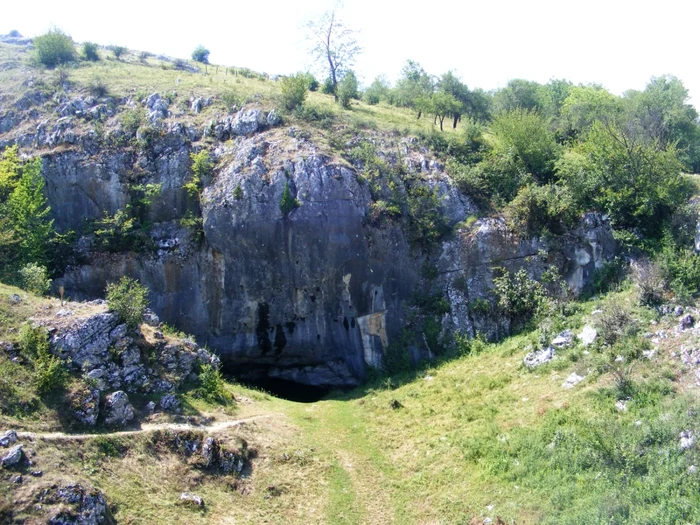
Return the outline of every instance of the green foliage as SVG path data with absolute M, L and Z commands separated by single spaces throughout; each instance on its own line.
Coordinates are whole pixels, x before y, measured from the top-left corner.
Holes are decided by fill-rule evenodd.
M 368 88 L 364 92 L 362 98 L 367 104 L 374 105 L 384 101 L 387 101 L 389 97 L 390 86 L 385 76 L 378 76 Z
M 547 304 L 547 299 L 545 289 L 541 283 L 530 278 L 524 268 L 512 274 L 501 268 L 499 275 L 493 278 L 495 296 L 499 310 L 513 321 L 519 324 L 527 322 L 536 312 Z
M 203 226 L 203 218 L 194 214 L 190 209 L 185 214 L 180 220 L 180 226 L 188 228 L 193 231 L 193 237 L 195 242 L 199 242 L 203 239 L 204 235 Z
M 303 106 L 305 100 L 307 95 L 308 85 L 308 79 L 306 74 L 298 73 L 297 74 L 283 78 L 280 83 L 283 104 L 286 109 L 291 111 Z
M 214 368 L 211 364 L 203 364 L 198 377 L 199 386 L 197 390 L 197 395 L 206 400 L 213 403 L 225 404 L 229 404 L 234 400 L 226 388 L 222 375 L 218 368 Z
M 603 294 L 617 289 L 622 283 L 625 277 L 626 271 L 626 266 L 622 257 L 616 257 L 611 260 L 604 262 L 602 267 L 595 270 L 593 277 L 592 293 L 597 294 Z
M 96 248 L 111 252 L 118 252 L 128 250 L 137 252 L 145 250 L 151 246 L 152 242 L 148 236 L 139 228 L 139 223 L 138 218 L 133 215 L 133 210 L 131 205 L 127 205 L 124 209 L 119 210 L 111 217 L 105 210 L 104 217 L 95 221 L 94 228 Z
M 671 242 L 667 241 L 658 256 L 659 269 L 663 278 L 678 298 L 683 299 L 696 296 L 700 290 L 700 257 L 691 248 L 674 246 Z
M 136 107 L 125 110 L 120 116 L 120 123 L 125 132 L 130 135 L 135 135 L 141 126 L 147 122 L 147 115 L 145 109 L 138 104 Z
M 392 341 L 384 350 L 384 355 L 382 363 L 382 370 L 386 375 L 391 376 L 410 370 L 411 366 L 411 359 L 408 349 L 412 342 L 412 333 L 404 329 L 399 337 Z
M 203 46 L 199 44 L 195 49 L 192 54 L 192 60 L 205 64 L 209 64 L 209 59 L 210 51 Z
M 48 278 L 46 267 L 38 265 L 35 263 L 29 263 L 20 270 L 20 274 L 23 284 L 24 289 L 38 295 L 46 295 L 51 287 L 52 279 Z
M 93 42 L 84 42 L 82 48 L 82 55 L 85 60 L 90 61 L 99 61 L 100 58 L 98 52 L 98 45 Z
M 236 200 L 240 200 L 243 198 L 244 194 L 242 188 L 240 184 L 238 184 L 234 190 L 233 195 L 234 199 Z
M 540 235 L 558 235 L 564 233 L 574 226 L 579 216 L 579 211 L 569 188 L 560 185 L 550 184 L 540 186 L 529 184 L 520 189 L 517 195 L 504 209 L 504 213 L 510 228 L 522 237 L 528 237 Z
M 118 60 L 129 51 L 127 48 L 123 46 L 112 45 L 110 48 L 115 58 Z
M 346 109 L 350 107 L 351 100 L 359 98 L 358 85 L 358 81 L 353 71 L 348 71 L 339 82 L 337 86 L 337 98 L 340 105 Z
M 636 333 L 637 329 L 637 324 L 633 314 L 628 306 L 619 301 L 612 301 L 604 308 L 602 313 L 598 315 L 599 334 L 603 343 L 608 345 L 612 345 L 621 340 Z
M 231 89 L 227 89 L 222 92 L 221 97 L 227 109 L 231 110 L 230 109 L 235 106 L 240 106 L 245 103 L 245 99 L 235 91 Z
M 44 66 L 51 68 L 74 61 L 75 59 L 75 51 L 73 42 L 70 36 L 57 28 L 52 28 L 47 32 L 35 38 L 33 42 L 37 60 Z
M 297 199 L 292 196 L 290 189 L 289 183 L 286 181 L 280 202 L 280 210 L 285 216 L 295 209 L 301 205 L 301 204 Z
M 634 281 L 637 289 L 639 304 L 652 307 L 661 304 L 664 298 L 665 283 L 661 268 L 656 263 L 641 261 L 634 266 Z
M 148 290 L 136 280 L 123 276 L 118 282 L 107 284 L 106 293 L 109 309 L 117 314 L 122 322 L 126 323 L 129 329 L 135 329 L 143 320 L 144 312 L 148 305 Z
M 412 297 L 412 303 L 421 310 L 422 313 L 426 315 L 440 317 L 445 314 L 450 313 L 451 309 L 449 300 L 441 292 L 431 293 L 426 293 L 416 290 Z
M 441 210 L 440 199 L 437 186 L 431 189 L 423 185 L 416 184 L 407 188 L 407 199 L 409 226 L 408 236 L 411 245 L 427 253 L 449 232 L 447 220 Z
M 42 326 L 36 326 L 26 323 L 20 328 L 20 347 L 24 355 L 28 357 L 32 363 L 34 369 L 33 378 L 36 388 L 42 395 L 62 389 L 68 380 L 68 372 L 60 359 L 50 353 L 50 345 L 47 331 Z
M 101 98 L 105 97 L 109 91 L 107 84 L 100 77 L 94 76 L 90 81 L 87 86 L 89 91 L 94 97 Z
M 200 198 L 203 187 L 203 181 L 210 176 L 213 168 L 213 164 L 209 156 L 209 152 L 205 150 L 202 150 L 197 153 L 190 153 L 192 177 L 189 182 L 185 183 L 183 187 L 191 197 Z

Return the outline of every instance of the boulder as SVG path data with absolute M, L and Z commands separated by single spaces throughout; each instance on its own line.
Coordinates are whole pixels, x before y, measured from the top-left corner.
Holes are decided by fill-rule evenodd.
M 105 407 L 106 412 L 105 421 L 106 425 L 124 426 L 125 425 L 134 418 L 134 411 L 132 406 L 129 402 L 128 395 L 122 391 L 118 391 L 107 396 Z
M 262 111 L 258 109 L 252 109 L 248 110 L 242 110 L 237 113 L 234 119 L 231 123 L 231 134 L 240 136 L 252 134 L 258 132 L 266 121 Z
M 49 525 L 116 525 L 103 494 L 99 490 L 87 488 L 78 483 L 55 486 L 42 492 L 39 501 L 45 504 L 59 504 L 58 509 L 48 521 Z
M 192 493 L 185 492 L 181 494 L 180 499 L 181 503 L 192 506 L 199 507 L 204 507 L 204 501 L 201 497 L 197 495 Z
M 679 320 L 679 324 L 678 326 L 680 330 L 686 330 L 692 328 L 694 325 L 695 320 L 691 314 L 686 314 Z
M 177 411 L 180 407 L 180 402 L 176 396 L 172 393 L 168 393 L 160 399 L 159 404 L 162 410 L 169 412 L 173 412 Z
M 273 109 L 273 110 L 268 113 L 267 118 L 267 124 L 270 126 L 276 126 L 280 124 L 281 124 L 282 120 L 281 116 L 279 115 L 277 111 Z
M 15 430 L 7 430 L 0 438 L 0 446 L 6 448 L 13 444 L 17 442 L 17 434 Z
M 1 463 L 3 467 L 10 467 L 18 464 L 22 459 L 24 455 L 23 450 L 23 444 L 18 444 L 11 448 L 6 455 L 2 458 Z
M 573 339 L 573 334 L 571 330 L 566 330 L 559 334 L 551 341 L 551 345 L 557 348 L 561 348 L 571 346 Z
M 682 450 L 687 450 L 693 447 L 695 443 L 695 438 L 694 434 L 692 430 L 686 430 L 681 432 L 679 436 L 679 445 Z
M 561 388 L 568 389 L 572 388 L 585 379 L 585 376 L 580 376 L 574 372 L 569 375 L 569 376 L 563 384 Z
M 598 336 L 598 332 L 594 327 L 590 325 L 586 325 L 582 330 L 577 336 L 577 337 L 581 342 L 584 346 L 588 346 L 592 344 Z
M 556 351 L 552 346 L 542 349 L 536 350 L 527 354 L 523 361 L 525 366 L 531 369 L 539 366 L 549 362 L 556 357 Z

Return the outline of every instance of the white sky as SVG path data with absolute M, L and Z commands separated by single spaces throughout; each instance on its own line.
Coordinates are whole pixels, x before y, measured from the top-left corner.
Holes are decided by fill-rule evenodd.
M 393 82 L 407 59 L 418 61 L 431 75 L 454 69 L 469 86 L 490 89 L 504 86 L 510 78 L 523 78 L 544 83 L 551 78 L 565 78 L 576 83 L 597 82 L 619 95 L 626 89 L 642 89 L 651 77 L 670 73 L 682 79 L 696 105 L 700 104 L 700 70 L 696 61 L 699 5 L 692 0 L 669 0 L 652 2 L 623 0 L 478 0 L 433 0 L 417 3 L 394 0 L 346 0 L 342 13 L 347 26 L 357 29 L 364 51 L 355 65 L 359 77 L 366 85 L 382 72 Z M 7 1 L 0 12 L 0 35 L 16 29 L 26 36 L 36 36 L 55 24 L 78 41 L 90 40 L 102 44 L 116 44 L 187 59 L 199 43 L 211 50 L 210 62 L 279 74 L 290 73 L 310 67 L 303 30 L 304 22 L 334 5 L 332 0 L 249 0 L 169 2 L 146 0 L 118 0 L 111 2 L 73 0 L 35 0 L 27 3 Z

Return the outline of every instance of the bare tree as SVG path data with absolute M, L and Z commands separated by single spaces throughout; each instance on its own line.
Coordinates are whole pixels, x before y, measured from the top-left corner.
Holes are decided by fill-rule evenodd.
M 307 22 L 308 38 L 312 46 L 310 51 L 316 61 L 323 64 L 323 69 L 327 69 L 336 99 L 338 83 L 344 74 L 351 69 L 356 57 L 362 50 L 355 37 L 356 31 L 345 27 L 344 23 L 338 13 L 337 7 L 315 20 Z

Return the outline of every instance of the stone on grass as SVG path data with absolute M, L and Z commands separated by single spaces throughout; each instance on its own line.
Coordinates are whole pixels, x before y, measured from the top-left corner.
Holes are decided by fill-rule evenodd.
M 691 314 L 687 314 L 682 317 L 681 318 L 679 322 L 679 328 L 680 330 L 684 330 L 692 328 L 694 325 L 695 320 Z
M 562 388 L 567 389 L 573 388 L 576 385 L 581 382 L 585 378 L 584 376 L 580 376 L 574 372 L 573 371 L 562 385 Z
M 565 330 L 559 334 L 551 341 L 551 345 L 557 348 L 561 348 L 571 346 L 573 339 L 573 333 L 569 330 Z
M 8 467 L 13 466 L 19 463 L 23 457 L 23 445 L 19 444 L 11 448 L 6 455 L 2 458 L 1 462 L 3 467 Z
M 588 346 L 592 344 L 598 336 L 598 332 L 594 327 L 590 325 L 586 325 L 583 329 L 577 336 L 578 338 L 584 346 Z
M 180 402 L 174 394 L 168 393 L 160 399 L 159 404 L 162 410 L 169 412 L 177 411 L 180 407 Z
M 546 348 L 534 351 L 527 354 L 523 361 L 526 367 L 531 369 L 537 367 L 541 365 L 549 362 L 556 357 L 556 353 L 554 348 L 550 346 Z
M 183 503 L 191 506 L 200 507 L 200 508 L 204 506 L 204 500 L 199 496 L 195 494 L 187 492 L 183 492 L 180 497 L 180 501 Z
M 7 448 L 17 442 L 17 434 L 15 430 L 7 430 L 0 438 L 0 446 Z
M 679 438 L 680 438 L 679 445 L 682 450 L 686 450 L 692 448 L 695 443 L 695 438 L 694 434 L 692 430 L 686 430 L 681 432 Z

